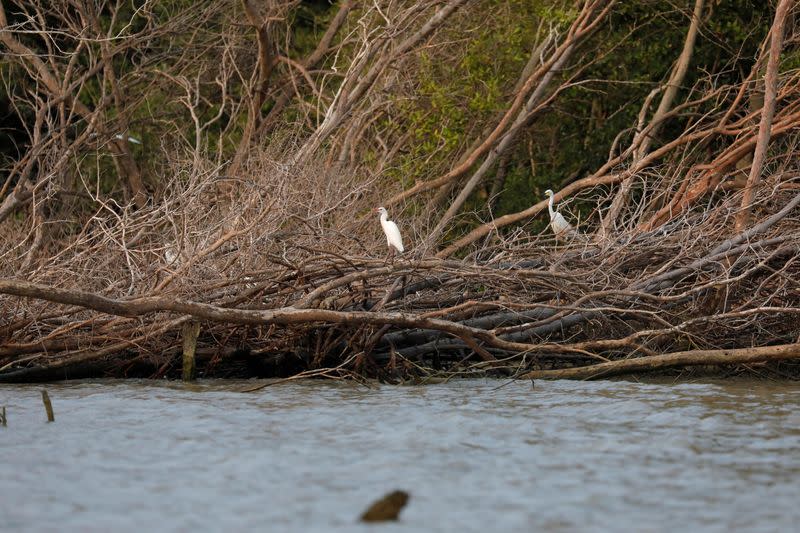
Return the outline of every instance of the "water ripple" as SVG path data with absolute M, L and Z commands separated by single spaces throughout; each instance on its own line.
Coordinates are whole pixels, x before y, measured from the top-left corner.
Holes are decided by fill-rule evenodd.
M 0 429 L 4 463 L 0 477 L 0 513 L 5 531 L 191 531 L 195 530 L 350 531 L 381 527 L 381 531 L 667 531 L 792 530 L 800 515 L 795 496 L 800 492 L 800 390 L 792 383 L 741 382 L 678 384 L 616 382 L 538 382 L 533 390 L 529 382 L 463 381 L 424 387 L 363 387 L 351 384 L 316 382 L 287 383 L 245 395 L 236 391 L 245 383 L 213 381 L 186 386 L 178 382 L 91 382 L 48 385 L 57 421 L 47 425 L 37 386 L 0 387 L 0 404 L 7 407 L 9 427 Z M 354 520 L 372 500 L 395 488 L 409 491 L 412 498 L 399 523 L 381 526 L 359 525 Z

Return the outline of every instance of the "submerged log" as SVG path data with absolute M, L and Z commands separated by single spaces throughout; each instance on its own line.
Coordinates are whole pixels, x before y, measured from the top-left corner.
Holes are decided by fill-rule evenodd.
M 401 490 L 395 490 L 376 501 L 363 513 L 360 519 L 363 522 L 371 522 L 394 521 L 398 519 L 400 511 L 404 508 L 409 499 L 409 494 Z

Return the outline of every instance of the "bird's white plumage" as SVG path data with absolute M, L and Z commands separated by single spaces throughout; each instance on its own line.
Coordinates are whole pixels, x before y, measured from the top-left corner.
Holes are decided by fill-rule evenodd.
M 131 136 L 126 137 L 119 133 L 114 135 L 114 138 L 118 140 L 125 140 L 130 143 L 141 145 L 143 143 L 138 139 Z M 97 132 L 92 132 L 88 135 L 91 138 L 97 137 Z
M 380 222 L 383 230 L 387 238 L 387 245 L 395 248 L 398 252 L 402 253 L 404 250 L 402 239 L 399 229 L 395 222 L 388 220 L 388 211 L 383 207 L 381 207 L 377 210 L 380 214 Z
M 142 143 L 141 141 L 131 136 L 125 137 L 121 134 L 117 134 L 116 133 L 115 138 L 119 140 L 127 140 L 128 142 L 141 145 Z
M 572 226 L 558 211 L 554 210 L 553 204 L 554 202 L 553 191 L 549 189 L 545 191 L 545 195 L 549 197 L 548 208 L 550 217 L 550 221 L 551 228 L 557 238 L 565 238 L 570 235 L 575 233 L 575 230 Z

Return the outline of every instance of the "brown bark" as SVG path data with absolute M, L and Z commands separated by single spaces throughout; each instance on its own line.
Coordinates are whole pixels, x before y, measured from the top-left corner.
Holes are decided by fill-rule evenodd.
M 539 370 L 526 373 L 519 377 L 523 379 L 565 379 L 586 380 L 599 379 L 614 376 L 660 371 L 672 368 L 702 365 L 737 365 L 800 359 L 800 344 L 791 344 L 735 349 L 709 350 L 694 350 L 601 363 L 589 366 L 552 370 Z
M 443 331 L 458 337 L 480 340 L 508 348 L 529 349 L 529 344 L 503 342 L 493 334 L 484 330 L 462 325 L 453 321 L 421 317 L 406 313 L 389 313 L 353 311 L 349 312 L 319 309 L 302 309 L 287 307 L 271 310 L 252 310 L 225 308 L 214 305 L 168 297 L 142 297 L 129 300 L 113 299 L 85 291 L 65 289 L 17 280 L 0 280 L 0 293 L 77 306 L 121 317 L 135 317 L 160 312 L 172 312 L 214 322 L 257 325 L 287 325 L 313 322 L 343 324 L 391 325 Z
M 751 167 L 741 204 L 741 210 L 736 219 L 736 230 L 741 231 L 749 222 L 751 206 L 753 202 L 754 190 L 760 180 L 763 165 L 771 135 L 772 122 L 775 111 L 775 104 L 777 89 L 778 70 L 781 51 L 783 47 L 784 29 L 787 14 L 792 3 L 792 0 L 780 0 L 775 15 L 771 30 L 771 37 L 765 82 L 765 92 L 760 121 L 758 137 Z
M 757 145 L 759 135 L 748 135 L 735 143 L 721 153 L 710 163 L 696 168 L 698 176 L 695 178 L 692 171 L 687 172 L 685 180 L 681 183 L 681 187 L 668 204 L 657 212 L 648 220 L 642 224 L 642 230 L 649 231 L 669 221 L 687 210 L 717 186 L 723 178 L 724 173 L 735 167 L 736 163 L 752 152 Z M 772 138 L 791 132 L 800 126 L 800 112 L 782 114 L 780 118 L 772 123 L 770 134 Z

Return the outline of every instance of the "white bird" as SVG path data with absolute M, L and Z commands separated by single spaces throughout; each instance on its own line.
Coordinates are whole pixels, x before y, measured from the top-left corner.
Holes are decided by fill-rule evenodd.
M 118 140 L 127 140 L 127 142 L 136 144 L 141 145 L 142 143 L 141 141 L 134 137 L 130 136 L 126 137 L 119 133 L 114 135 L 114 138 Z M 89 134 L 90 139 L 91 138 L 97 137 L 97 132 L 93 132 Z
M 553 207 L 554 199 L 552 190 L 549 189 L 545 191 L 545 195 L 549 198 L 548 208 L 550 217 L 550 225 L 557 239 L 565 239 L 576 234 L 575 228 L 557 211 Z
M 116 134 L 114 137 L 119 140 L 127 140 L 128 142 L 140 145 L 143 143 L 141 141 L 131 136 L 128 136 L 127 139 L 121 134 Z
M 387 239 L 387 244 L 389 248 L 389 252 L 390 256 L 393 256 L 396 249 L 400 253 L 404 252 L 404 248 L 401 235 L 398 227 L 396 223 L 388 219 L 388 211 L 383 207 L 379 207 L 374 210 L 374 212 L 380 213 L 380 222 Z

